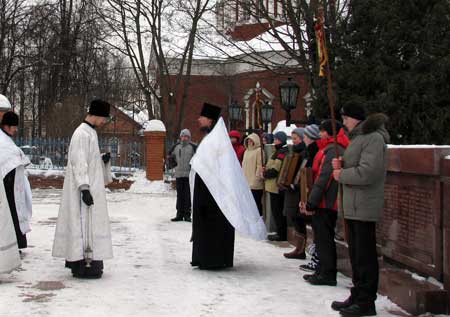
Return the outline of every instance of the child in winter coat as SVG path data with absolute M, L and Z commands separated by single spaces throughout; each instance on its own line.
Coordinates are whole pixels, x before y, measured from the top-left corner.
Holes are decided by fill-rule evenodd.
M 313 165 L 313 171 L 314 183 L 306 205 L 301 208 L 303 213 L 308 214 L 312 214 L 312 219 L 316 244 L 320 265 L 319 269 L 314 274 L 306 275 L 303 278 L 313 285 L 325 285 L 336 286 L 337 262 L 336 248 L 334 240 L 337 215 L 337 206 L 338 184 L 333 178 L 332 160 L 338 156 L 342 155 L 349 142 L 340 124 L 336 123 L 338 150 L 338 155 L 336 155 L 331 120 L 324 120 L 320 126 L 320 130 L 321 140 L 318 142 L 319 150 L 315 157 Z
M 280 131 L 274 134 L 275 151 L 268 161 L 266 166 L 263 170 L 263 175 L 265 179 L 265 186 L 266 192 L 268 192 L 270 196 L 271 212 L 272 212 L 277 230 L 277 234 L 268 236 L 268 239 L 272 241 L 287 241 L 287 225 L 286 218 L 283 214 L 284 196 L 284 192 L 279 190 L 277 183 L 277 179 L 282 166 L 282 163 L 288 151 L 287 144 L 287 136 L 284 132 Z

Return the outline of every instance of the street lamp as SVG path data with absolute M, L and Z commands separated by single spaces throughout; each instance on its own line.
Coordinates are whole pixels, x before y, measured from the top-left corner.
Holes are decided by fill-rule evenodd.
M 286 126 L 290 126 L 291 122 L 291 111 L 296 108 L 297 104 L 298 95 L 300 88 L 298 84 L 291 79 L 293 78 L 288 78 L 288 81 L 282 82 L 279 87 L 281 107 L 286 111 Z
M 269 122 L 270 123 L 272 120 L 272 119 L 274 108 L 267 100 L 261 108 L 261 117 L 265 128 L 264 129 L 266 133 L 268 129 L 267 127 Z
M 242 121 L 242 106 L 240 106 L 236 100 L 233 100 L 231 104 L 229 106 L 229 111 L 230 121 L 235 121 L 233 122 Z

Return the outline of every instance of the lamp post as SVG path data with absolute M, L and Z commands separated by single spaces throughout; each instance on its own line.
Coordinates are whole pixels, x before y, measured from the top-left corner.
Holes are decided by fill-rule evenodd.
M 229 106 L 229 114 L 230 124 L 232 128 L 234 126 L 230 123 L 233 122 L 237 122 L 242 121 L 242 112 L 243 108 L 241 105 L 240 106 L 236 100 L 233 100 Z
M 298 95 L 300 88 L 298 84 L 291 79 L 293 78 L 288 78 L 288 81 L 282 82 L 279 87 L 281 107 L 286 111 L 286 126 L 288 127 L 292 123 L 291 118 L 291 111 L 296 108 L 297 104 Z
M 267 100 L 261 108 L 261 115 L 262 121 L 264 125 L 264 132 L 267 132 L 268 128 L 268 123 L 271 123 L 273 114 L 274 108 Z

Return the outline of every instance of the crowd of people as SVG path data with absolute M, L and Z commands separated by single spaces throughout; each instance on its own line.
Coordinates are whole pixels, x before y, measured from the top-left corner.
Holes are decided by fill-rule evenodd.
M 220 115 L 221 107 L 205 103 L 198 119 L 199 128 L 205 134 L 198 146 L 192 142 L 190 130 L 181 130 L 179 141 L 169 151 L 168 158 L 175 170 L 177 196 L 175 221 L 192 221 L 192 266 L 204 270 L 214 270 L 233 267 L 235 230 L 257 240 L 288 241 L 288 227 L 294 227 L 292 238 L 294 250 L 283 254 L 286 259 L 309 260 L 300 265 L 300 269 L 309 273 L 301 275 L 307 284 L 335 286 L 337 273 L 335 233 L 338 214 L 342 215 L 352 268 L 353 286 L 349 297 L 344 301 L 334 301 L 331 306 L 343 316 L 371 316 L 376 314 L 375 303 L 378 286 L 378 268 L 375 225 L 382 213 L 386 162 L 386 146 L 390 137 L 385 127 L 387 117 L 381 113 L 367 116 L 364 106 L 350 102 L 341 109 L 343 124 L 331 120 L 292 129 L 290 147 L 285 131 L 261 135 L 253 133 L 243 138 L 240 132 L 235 130 L 228 132 Z M 111 233 L 104 186 L 111 181 L 107 166 L 110 160 L 110 154 L 100 152 L 96 128 L 103 126 L 110 114 L 110 104 L 101 100 L 93 100 L 90 105 L 86 118 L 75 131 L 70 142 L 67 165 L 53 248 L 53 256 L 65 259 L 65 264 L 76 278 L 100 278 L 103 273 L 103 260 L 112 258 Z M 10 271 L 20 265 L 19 249 L 27 247 L 26 234 L 29 230 L 29 218 L 31 214 L 31 189 L 23 171 L 30 162 L 13 141 L 19 122 L 16 113 L 8 112 L 2 117 L 0 135 L 0 171 L 3 182 L 0 187 L 0 272 Z M 271 216 L 275 226 L 275 232 L 267 234 L 264 218 Z M 311 227 L 312 233 L 309 248 L 307 225 Z
M 291 135 L 291 145 L 288 146 L 288 135 L 282 131 L 260 135 L 254 132 L 243 138 L 238 130 L 229 131 L 230 142 L 261 217 L 271 217 L 277 230 L 266 237 L 270 241 L 288 241 L 288 226 L 294 229 L 290 239 L 294 246 L 293 250 L 283 254 L 286 259 L 308 260 L 307 252 L 310 260 L 299 265 L 300 270 L 308 272 L 302 275 L 305 282 L 313 285 L 337 286 L 337 274 L 336 230 L 339 213 L 344 223 L 344 237 L 347 241 L 353 274 L 353 286 L 349 297 L 344 301 L 336 301 L 332 303 L 332 308 L 344 316 L 370 316 L 376 314 L 375 303 L 378 286 L 378 266 L 376 249 L 375 226 L 381 214 L 383 206 L 383 193 L 386 165 L 386 145 L 389 140 L 389 136 L 385 128 L 387 117 L 381 113 L 367 116 L 364 106 L 350 102 L 341 109 L 342 123 L 330 119 L 322 121 L 319 125 L 313 124 L 293 129 Z M 219 227 L 232 229 L 225 217 Z M 308 243 L 307 224 L 312 228 L 311 242 Z M 179 161 L 192 159 L 192 151 Z M 178 200 L 183 200 L 183 190 L 178 192 Z M 289 167 L 290 177 L 281 174 Z M 229 267 L 233 261 L 229 261 L 220 267 Z M 228 241 L 234 244 L 234 235 Z M 309 179 L 301 182 L 301 177 Z M 229 251 L 228 258 L 233 257 Z

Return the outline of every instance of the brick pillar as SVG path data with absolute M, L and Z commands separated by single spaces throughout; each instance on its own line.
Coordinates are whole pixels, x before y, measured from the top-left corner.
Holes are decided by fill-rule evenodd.
M 441 179 L 443 183 L 443 191 L 442 195 L 443 203 L 443 251 L 443 268 L 444 288 L 448 291 L 449 297 L 449 303 L 450 301 L 450 158 L 442 159 Z
M 146 175 L 147 179 L 152 181 L 159 180 L 163 180 L 164 160 L 164 151 L 166 134 L 164 125 L 161 121 L 157 120 L 151 120 L 148 124 L 146 130 L 144 134 L 146 150 Z

